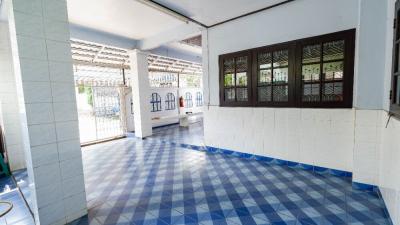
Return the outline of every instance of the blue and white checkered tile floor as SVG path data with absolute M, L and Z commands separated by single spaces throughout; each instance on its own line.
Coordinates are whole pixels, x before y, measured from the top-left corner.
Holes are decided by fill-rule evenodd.
M 386 225 L 391 223 L 385 212 L 384 203 L 375 192 L 353 191 L 350 178 L 337 177 L 330 175 L 323 175 L 304 170 L 223 155 L 191 150 L 187 148 L 177 147 L 183 144 L 197 145 L 202 143 L 202 132 L 201 123 L 187 128 L 181 128 L 174 126 L 155 129 L 153 137 L 143 140 L 128 138 L 102 144 L 85 147 L 83 151 L 84 172 L 89 212 L 88 216 L 71 223 L 73 225 L 84 225 L 117 224 L 121 225 L 212 224 L 218 225 L 231 224 L 275 224 L 306 225 L 319 224 L 323 225 L 336 224 L 367 224 Z
M 13 208 L 5 215 L 0 218 L 0 225 L 29 225 L 34 224 L 33 218 L 25 202 L 23 197 L 19 191 L 11 177 L 0 177 L 0 201 L 5 201 L 13 203 Z M 7 209 L 8 206 L 4 204 L 0 204 L 0 213 Z
M 88 217 L 72 224 L 133 224 L 137 225 L 150 224 L 266 224 L 302 224 L 306 225 L 317 224 L 374 224 L 381 225 L 390 224 L 390 219 L 386 216 L 384 203 L 375 192 L 353 191 L 350 178 L 346 178 L 316 174 L 312 172 L 278 165 L 266 164 L 258 161 L 242 159 L 219 154 L 213 154 L 179 147 L 174 143 L 198 144 L 202 138 L 202 128 L 197 125 L 193 128 L 166 127 L 155 130 L 153 137 L 143 140 L 129 138 L 85 148 L 83 152 L 84 166 L 89 213 Z M 193 134 L 199 139 L 191 142 Z

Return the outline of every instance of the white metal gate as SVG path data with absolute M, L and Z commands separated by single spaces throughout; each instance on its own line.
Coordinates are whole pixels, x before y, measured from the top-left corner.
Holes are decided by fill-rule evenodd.
M 77 97 L 79 121 L 80 129 L 81 143 L 92 142 L 115 137 L 123 135 L 123 127 L 121 118 L 120 87 L 98 86 L 77 86 Z

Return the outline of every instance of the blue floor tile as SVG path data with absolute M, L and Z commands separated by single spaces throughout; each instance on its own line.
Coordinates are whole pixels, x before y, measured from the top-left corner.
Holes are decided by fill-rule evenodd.
M 125 224 L 139 225 L 150 224 L 200 224 L 204 225 L 211 224 L 217 225 L 232 224 L 298 225 L 327 224 L 390 224 L 390 219 L 386 216 L 384 202 L 375 192 L 352 190 L 351 178 L 335 176 L 325 172 L 323 167 L 320 173 L 281 165 L 269 164 L 260 158 L 246 159 L 247 155 L 238 157 L 205 151 L 200 147 L 192 146 L 203 146 L 203 135 L 202 124 L 198 123 L 186 128 L 173 126 L 154 129 L 152 137 L 142 140 L 132 137 L 102 144 L 85 147 L 83 151 L 84 172 L 89 212 L 88 216 L 73 222 L 72 225 Z

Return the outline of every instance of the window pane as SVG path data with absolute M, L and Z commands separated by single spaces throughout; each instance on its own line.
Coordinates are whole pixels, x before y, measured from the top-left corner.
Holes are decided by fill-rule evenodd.
M 308 65 L 303 65 L 302 68 L 302 80 L 305 81 L 311 82 L 312 81 L 319 81 L 320 79 L 320 64 L 312 64 Z
M 261 102 L 267 102 L 271 101 L 271 86 L 266 86 L 268 87 L 259 87 L 258 90 L 258 101 Z
M 325 76 L 325 80 L 342 80 L 343 78 L 343 65 L 344 67 L 343 61 L 338 61 L 340 62 L 324 63 L 323 66 L 323 72 Z
M 273 66 L 276 67 L 284 66 L 288 66 L 288 50 L 283 50 L 279 51 L 275 51 L 273 54 Z
M 247 101 L 248 99 L 248 93 L 247 88 L 237 88 L 236 90 L 237 94 L 236 92 L 237 96 L 237 101 Z
M 258 83 L 262 85 L 263 84 L 270 84 L 271 82 L 271 70 L 269 69 L 267 70 L 260 70 L 259 72 L 259 76 Z
M 323 101 L 342 101 L 343 99 L 343 83 L 341 82 L 337 82 L 333 83 L 328 83 L 324 84 L 323 95 L 322 97 Z
M 282 86 L 274 86 L 273 89 L 273 100 L 276 102 L 284 102 L 288 101 L 288 86 L 286 85 Z
M 247 73 L 245 72 L 240 72 L 242 73 L 237 73 L 236 76 L 236 86 L 247 86 Z
M 303 89 L 303 94 L 302 101 L 305 102 L 319 102 L 320 100 L 320 84 L 304 84 Z
M 235 89 L 233 88 L 229 88 L 231 89 L 225 89 L 225 101 L 235 101 Z
M 395 56 L 394 63 L 394 72 L 398 72 L 399 70 L 400 61 L 399 63 L 400 57 L 400 45 L 398 44 L 396 44 L 395 49 L 395 53 L 394 58 Z
M 228 59 L 224 60 L 224 74 L 230 73 L 234 73 L 235 72 L 234 69 L 235 69 L 234 58 L 230 58 L 232 59 Z
M 258 59 L 259 69 L 262 69 L 271 68 L 272 59 L 271 57 L 271 53 L 262 53 L 258 55 Z
M 395 88 L 394 92 L 396 101 L 395 103 L 399 105 L 400 105 L 400 76 L 395 76 L 394 78 L 396 83 L 395 84 Z
M 305 63 L 311 63 L 320 62 L 321 47 L 318 43 L 318 45 L 313 45 L 305 46 L 303 49 L 303 57 L 302 62 Z
M 288 68 L 281 68 L 277 69 L 274 69 L 273 72 L 273 80 L 274 84 L 284 84 L 288 82 Z
M 397 22 L 396 27 L 396 40 L 399 40 L 400 38 L 400 10 L 398 10 L 396 14 L 397 14 L 396 17 L 396 24 Z
M 238 57 L 236 60 L 236 71 L 239 72 L 246 72 L 247 70 L 248 65 L 247 56 L 242 56 L 244 57 Z
M 227 87 L 231 87 L 235 85 L 234 74 L 225 74 L 224 79 L 224 86 Z
M 323 60 L 325 61 L 330 60 L 334 60 L 343 59 L 344 55 L 344 40 L 339 40 L 341 41 L 336 41 L 332 42 L 324 43 L 323 54 Z

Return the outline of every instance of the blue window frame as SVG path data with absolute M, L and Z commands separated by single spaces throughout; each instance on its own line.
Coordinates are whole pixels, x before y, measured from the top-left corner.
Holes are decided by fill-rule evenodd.
M 176 105 L 175 96 L 173 93 L 167 93 L 165 103 L 165 109 L 168 110 L 174 110 L 176 109 Z
M 186 92 L 185 95 L 185 100 L 184 98 L 185 102 L 185 108 L 192 108 L 193 106 L 192 94 L 190 92 Z
M 162 110 L 161 103 L 161 96 L 157 93 L 152 93 L 151 100 L 152 108 L 151 112 L 155 112 L 160 111 Z
M 196 106 L 198 107 L 203 105 L 203 96 L 201 92 L 197 92 L 196 95 Z

